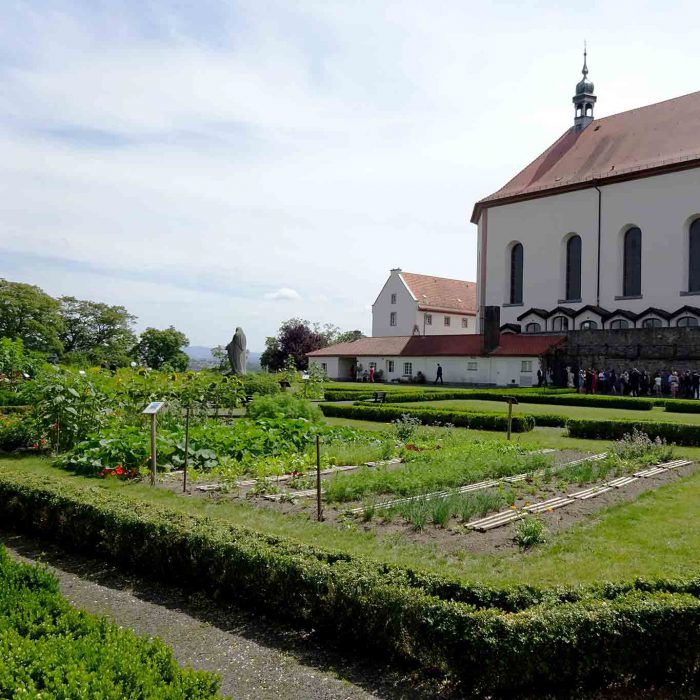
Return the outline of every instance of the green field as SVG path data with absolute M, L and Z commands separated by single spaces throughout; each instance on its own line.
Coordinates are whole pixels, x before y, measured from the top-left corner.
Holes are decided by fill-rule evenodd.
M 568 418 L 583 419 L 615 420 L 624 419 L 639 421 L 648 421 L 682 423 L 700 425 L 700 413 L 681 413 L 667 412 L 661 407 L 655 407 L 650 411 L 628 410 L 624 409 L 581 406 L 569 406 L 550 404 L 531 404 L 524 400 L 514 407 L 514 415 L 520 414 L 539 415 L 560 415 Z M 448 400 L 427 401 L 392 405 L 404 405 L 412 407 L 443 408 L 453 410 L 462 410 L 506 413 L 508 405 L 504 402 L 464 399 L 452 399 Z
M 549 543 L 528 554 L 510 550 L 505 554 L 475 555 L 458 550 L 443 551 L 433 546 L 408 542 L 400 535 L 375 535 L 352 523 L 336 526 L 310 521 L 306 515 L 285 515 L 277 511 L 257 508 L 247 503 L 186 499 L 168 491 L 152 489 L 146 485 L 84 478 L 52 467 L 40 458 L 0 459 L 0 473 L 19 470 L 39 475 L 52 482 L 71 482 L 93 488 L 118 490 L 124 498 L 156 503 L 183 512 L 206 514 L 213 519 L 249 527 L 265 533 L 282 535 L 307 544 L 369 557 L 413 568 L 436 571 L 456 576 L 463 580 L 499 583 L 532 583 L 565 584 L 659 576 L 674 576 L 696 572 L 700 563 L 700 521 L 697 517 L 697 504 L 700 499 L 700 473 L 646 494 L 633 503 L 614 507 L 586 518 L 563 534 L 552 536 Z

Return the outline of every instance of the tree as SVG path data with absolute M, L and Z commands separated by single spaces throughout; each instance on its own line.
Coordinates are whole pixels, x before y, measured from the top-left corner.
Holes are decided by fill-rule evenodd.
M 181 349 L 189 345 L 189 340 L 183 333 L 170 326 L 169 328 L 161 330 L 149 327 L 141 334 L 140 339 L 134 349 L 136 354 L 143 363 L 153 369 L 171 369 L 177 371 L 183 371 L 187 369 L 188 363 L 188 357 Z
M 334 344 L 348 342 L 352 342 L 367 337 L 359 330 L 352 330 L 338 333 L 333 340 L 331 344 Z
M 302 370 L 308 367 L 307 353 L 324 347 L 329 344 L 331 335 L 337 330 L 328 326 L 321 328 L 317 324 L 311 325 L 308 321 L 294 318 L 282 323 L 277 336 L 266 338 L 266 347 L 260 359 L 261 365 L 272 371 L 277 371 L 283 368 L 288 358 L 292 357 L 298 369 Z
M 96 364 L 105 359 L 113 359 L 126 356 L 136 340 L 131 327 L 137 318 L 121 306 L 112 306 L 102 303 L 77 299 L 69 296 L 59 298 L 61 316 L 63 320 L 63 329 L 60 336 L 65 353 L 80 353 L 85 355 L 91 363 Z
M 63 350 L 60 335 L 63 325 L 59 311 L 60 307 L 59 302 L 48 295 L 37 286 L 0 279 L 0 337 L 17 338 L 22 339 L 25 349 L 46 352 L 59 353 Z

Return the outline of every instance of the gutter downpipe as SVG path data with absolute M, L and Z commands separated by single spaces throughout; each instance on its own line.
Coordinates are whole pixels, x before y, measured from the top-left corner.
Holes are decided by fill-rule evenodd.
M 602 193 L 598 185 L 594 185 L 594 187 L 598 193 L 597 229 L 597 276 L 596 299 L 596 306 L 600 306 L 600 281 L 601 277 L 600 275 L 601 253 L 601 220 L 602 216 L 601 207 Z

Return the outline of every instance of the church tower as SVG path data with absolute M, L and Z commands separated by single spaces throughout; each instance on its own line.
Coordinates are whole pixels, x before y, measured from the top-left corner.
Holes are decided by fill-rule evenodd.
M 593 109 L 597 98 L 594 94 L 594 84 L 586 78 L 588 74 L 587 61 L 587 52 L 584 45 L 584 62 L 582 70 L 583 78 L 576 86 L 576 93 L 572 100 L 575 108 L 574 130 L 580 131 L 586 128 L 593 120 Z

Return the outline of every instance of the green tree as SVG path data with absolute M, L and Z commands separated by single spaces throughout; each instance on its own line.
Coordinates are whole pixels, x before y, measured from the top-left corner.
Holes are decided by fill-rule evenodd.
M 336 335 L 333 339 L 331 343 L 332 344 L 348 342 L 352 342 L 367 337 L 359 330 L 353 330 L 351 331 L 341 332 Z
M 59 311 L 61 305 L 37 286 L 0 279 L 0 337 L 17 338 L 22 339 L 25 349 L 46 352 L 59 353 L 63 350 L 60 338 L 63 324 Z
M 65 353 L 81 354 L 87 357 L 89 362 L 96 364 L 103 360 L 125 358 L 137 339 L 131 328 L 137 318 L 121 306 L 113 306 L 103 303 L 77 299 L 69 296 L 60 297 L 60 313 L 63 320 L 63 329 L 60 336 Z
M 181 349 L 189 345 L 189 339 L 182 333 L 171 326 L 162 330 L 148 327 L 141 335 L 139 341 L 134 349 L 135 353 L 142 362 L 153 369 L 171 369 L 177 371 L 183 371 L 187 369 L 189 358 Z
M 322 328 L 317 324 L 311 325 L 309 321 L 296 318 L 292 318 L 282 324 L 276 337 L 267 337 L 266 342 L 266 347 L 260 359 L 261 365 L 271 371 L 278 371 L 283 368 L 289 357 L 293 358 L 297 368 L 304 371 L 308 366 L 307 353 L 327 346 L 337 329 L 330 326 Z

